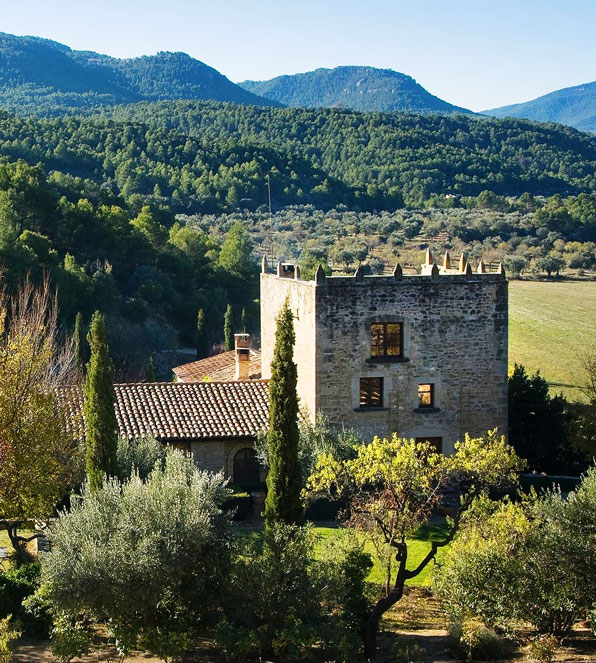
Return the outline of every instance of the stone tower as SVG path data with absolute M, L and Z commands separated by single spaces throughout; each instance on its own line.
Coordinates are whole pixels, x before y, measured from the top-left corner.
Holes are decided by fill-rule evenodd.
M 508 295 L 505 275 L 500 265 L 497 272 L 488 273 L 481 260 L 475 273 L 464 256 L 453 267 L 447 254 L 439 267 L 428 253 L 419 275 L 404 275 L 398 264 L 392 276 L 365 276 L 359 268 L 353 276 L 326 277 L 320 268 L 313 281 L 302 281 L 294 265 L 279 264 L 275 275 L 268 273 L 265 264 L 261 278 L 261 333 L 263 378 L 269 378 L 275 335 L 275 317 L 287 297 L 294 315 L 296 336 L 295 358 L 298 368 L 298 391 L 301 405 L 313 419 L 317 411 L 326 415 L 333 424 L 353 427 L 367 440 L 397 432 L 398 436 L 428 439 L 444 452 L 451 452 L 455 442 L 467 432 L 477 436 L 495 427 L 507 433 Z

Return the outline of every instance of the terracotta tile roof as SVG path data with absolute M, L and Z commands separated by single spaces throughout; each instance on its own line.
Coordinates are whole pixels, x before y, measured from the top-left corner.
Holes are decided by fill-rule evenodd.
M 177 366 L 172 369 L 179 381 L 185 382 L 200 381 L 208 379 L 215 381 L 230 381 L 235 379 L 235 350 L 222 353 L 200 360 Z M 261 352 L 250 349 L 250 360 L 249 375 L 250 379 L 256 379 L 261 377 Z
M 268 380 L 251 380 L 247 381 L 219 382 L 136 383 L 115 385 L 116 397 L 115 407 L 120 435 L 133 439 L 150 434 L 163 441 L 215 440 L 225 438 L 255 438 L 268 422 L 269 397 Z M 61 390 L 60 398 L 68 410 L 72 430 L 82 437 L 84 425 L 82 415 L 82 390 L 73 387 Z

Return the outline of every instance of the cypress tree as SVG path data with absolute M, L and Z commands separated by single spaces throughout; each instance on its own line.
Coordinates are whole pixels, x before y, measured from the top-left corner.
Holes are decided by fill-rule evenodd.
M 91 356 L 87 368 L 85 383 L 83 408 L 86 432 L 86 468 L 91 490 L 95 490 L 101 485 L 103 474 L 112 475 L 115 469 L 117 442 L 117 424 L 114 407 L 115 395 L 113 380 L 113 366 L 109 356 L 109 352 L 106 336 L 106 327 L 104 318 L 97 310 L 92 317 L 87 338 L 91 349 Z
M 242 307 L 241 318 L 241 326 L 242 332 L 246 333 L 247 327 L 247 319 L 246 308 Z
M 154 364 L 152 355 L 150 357 L 146 366 L 145 375 L 145 382 L 148 383 L 155 382 L 156 378 Z
M 233 314 L 232 307 L 229 303 L 225 312 L 224 321 L 224 347 L 225 351 L 230 351 L 234 349 L 234 337 Z
M 295 337 L 292 314 L 287 299 L 276 320 L 276 339 L 269 386 L 270 404 L 267 440 L 269 455 L 269 471 L 267 477 L 267 496 L 265 504 L 265 520 L 267 528 L 276 523 L 301 524 L 304 520 L 304 512 L 300 497 L 302 486 L 302 479 L 298 456 L 299 429 L 298 423 L 297 367 L 293 360 Z
M 208 356 L 209 352 L 207 338 L 206 319 L 204 309 L 199 309 L 197 317 L 196 338 L 196 349 L 197 359 L 201 359 Z
M 74 333 L 75 359 L 75 365 L 82 373 L 84 371 L 86 360 L 86 352 L 82 313 L 78 312 L 75 319 Z

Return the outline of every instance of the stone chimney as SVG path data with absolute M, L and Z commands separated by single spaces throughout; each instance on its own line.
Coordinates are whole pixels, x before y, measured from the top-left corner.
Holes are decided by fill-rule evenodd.
M 249 343 L 250 335 L 247 333 L 238 333 L 234 335 L 235 341 L 235 380 L 248 380 L 250 373 L 250 352 Z

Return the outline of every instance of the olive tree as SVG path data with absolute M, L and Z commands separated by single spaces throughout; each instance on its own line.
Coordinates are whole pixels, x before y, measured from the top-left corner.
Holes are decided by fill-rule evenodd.
M 176 450 L 168 450 L 163 464 L 158 464 L 144 482 L 137 473 L 122 482 L 115 478 L 109 478 L 92 492 L 86 485 L 79 499 L 73 499 L 70 512 L 64 512 L 51 530 L 52 552 L 43 557 L 42 586 L 53 613 L 57 616 L 67 615 L 73 623 L 80 622 L 82 617 L 91 622 L 105 624 L 123 654 L 138 646 L 166 659 L 177 658 L 192 645 L 198 629 L 214 619 L 227 575 L 230 555 L 229 516 L 220 507 L 230 494 L 221 474 L 210 474 L 197 469 L 191 457 Z
M 325 493 L 346 500 L 350 514 L 349 524 L 371 537 L 380 537 L 386 547 L 392 550 L 396 567 L 388 566 L 386 585 L 367 618 L 364 640 L 366 656 L 373 657 L 376 652 L 376 637 L 381 617 L 402 598 L 406 582 L 420 574 L 436 556 L 439 549 L 451 542 L 460 525 L 461 518 L 477 496 L 492 488 L 515 482 L 523 463 L 503 438 L 492 431 L 482 438 L 472 438 L 467 435 L 463 441 L 456 443 L 454 454 L 447 456 L 436 452 L 429 443 L 420 443 L 394 436 L 390 439 L 375 438 L 372 443 L 357 446 L 355 458 L 340 460 L 329 454 L 321 454 L 314 474 L 309 478 L 308 487 L 311 493 Z M 464 482 L 466 488 L 461 494 L 459 509 L 449 524 L 449 531 L 442 540 L 432 541 L 427 555 L 413 568 L 408 568 L 409 537 L 427 522 L 440 502 L 443 491 L 449 486 Z
M 578 488 L 565 499 L 558 490 L 553 490 L 539 497 L 534 494 L 516 502 L 492 503 L 487 500 L 479 500 L 464 518 L 461 529 L 443 560 L 435 579 L 435 588 L 444 601 L 454 622 L 478 617 L 488 625 L 509 629 L 520 623 L 530 623 L 541 634 L 549 633 L 561 637 L 568 633 L 577 619 L 586 618 L 596 594 L 596 469 L 591 469 Z

